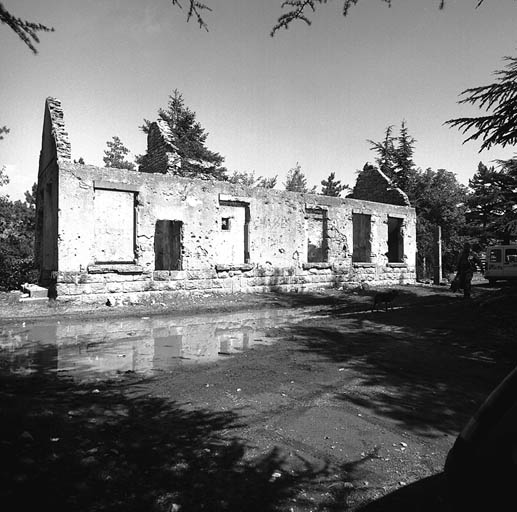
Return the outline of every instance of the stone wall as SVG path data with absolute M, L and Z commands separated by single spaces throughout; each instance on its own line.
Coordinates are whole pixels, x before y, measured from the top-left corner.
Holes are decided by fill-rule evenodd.
M 59 266 L 55 273 L 58 295 L 62 299 L 80 298 L 84 300 L 141 300 L 152 297 L 158 302 L 171 293 L 214 292 L 261 292 L 271 290 L 298 291 L 366 282 L 376 285 L 413 283 L 415 279 L 415 212 L 410 207 L 258 188 L 246 188 L 224 182 L 189 179 L 160 174 L 142 173 L 127 170 L 99 168 L 63 162 L 59 168 L 60 198 L 59 225 Z M 96 194 L 108 190 L 129 194 L 134 202 L 134 219 L 127 219 L 127 223 L 134 222 L 134 261 L 96 262 L 97 224 L 102 221 L 95 212 Z M 155 270 L 155 239 L 157 220 L 181 222 L 181 270 Z M 371 263 L 353 263 L 351 251 L 353 240 L 352 213 L 365 213 L 371 215 Z M 389 215 L 403 219 L 405 259 L 402 264 L 390 264 L 387 260 L 387 229 Z M 316 238 L 313 217 L 318 210 L 322 212 L 320 225 L 326 229 L 318 241 L 327 248 L 322 261 L 309 261 L 309 239 Z M 231 230 L 223 229 L 229 218 Z M 94 220 L 89 222 L 80 222 L 85 218 Z
M 173 173 L 181 168 L 181 161 L 174 144 L 172 134 L 169 127 L 166 122 L 161 119 L 150 124 L 148 133 L 147 144 L 148 145 L 147 152 L 142 158 L 141 164 L 139 168 L 139 172 L 160 173 Z
M 297 291 L 353 285 L 365 282 L 375 285 L 407 284 L 415 282 L 416 216 L 404 193 L 392 187 L 386 177 L 374 169 L 365 171 L 359 176 L 354 199 L 295 193 L 262 188 L 250 188 L 210 179 L 192 179 L 175 176 L 180 164 L 168 125 L 163 120 L 151 124 L 148 136 L 148 151 L 139 172 L 77 164 L 70 162 L 70 148 L 64 127 L 62 110 L 57 100 L 49 98 L 46 103 L 39 176 L 37 216 L 38 256 L 43 282 L 51 276 L 59 300 L 104 301 L 164 301 L 171 295 L 211 292 L 230 293 L 234 292 Z M 353 258 L 355 214 L 363 214 L 368 220 L 368 242 L 361 261 Z M 389 261 L 388 226 L 396 218 L 397 236 L 402 240 L 396 262 Z
M 36 196 L 36 223 L 35 246 L 35 259 L 39 263 L 40 273 L 40 279 L 44 284 L 48 283 L 51 271 L 58 266 L 57 232 L 58 226 L 58 163 L 70 160 L 71 149 L 64 123 L 64 114 L 59 100 L 49 97 L 45 103 L 43 129 L 38 174 L 38 186 Z

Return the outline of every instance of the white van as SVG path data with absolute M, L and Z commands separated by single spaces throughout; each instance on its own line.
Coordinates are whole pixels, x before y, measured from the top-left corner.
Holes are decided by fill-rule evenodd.
M 486 267 L 484 275 L 486 279 L 488 279 L 490 284 L 494 284 L 498 280 L 506 280 L 517 279 L 517 245 L 495 245 L 488 248 L 486 252 Z

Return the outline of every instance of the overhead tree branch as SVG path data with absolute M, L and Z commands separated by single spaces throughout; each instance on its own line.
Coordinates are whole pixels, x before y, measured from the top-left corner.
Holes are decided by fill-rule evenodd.
M 333 0 L 284 0 L 281 5 L 281 9 L 289 9 L 279 17 L 276 24 L 269 35 L 274 36 L 277 31 L 282 28 L 287 29 L 293 21 L 297 20 L 302 21 L 308 25 L 311 25 L 310 14 L 315 12 L 319 5 L 330 3 Z M 342 16 L 348 16 L 350 8 L 358 4 L 360 0 L 340 0 L 342 3 Z M 384 3 L 390 8 L 393 0 L 378 0 Z M 439 9 L 444 9 L 447 0 L 440 0 Z M 485 1 L 483 0 L 476 0 L 476 9 Z
M 204 20 L 202 16 L 202 11 L 212 11 L 212 9 L 207 5 L 196 0 L 189 0 L 189 4 L 187 18 L 187 23 L 194 16 L 200 28 L 204 28 L 208 32 L 208 26 Z M 182 5 L 179 0 L 171 0 L 173 6 L 176 6 L 182 9 Z
M 505 57 L 506 64 L 505 69 L 499 70 L 494 73 L 497 78 L 495 82 L 488 85 L 466 89 L 459 95 L 463 97 L 458 103 L 475 105 L 486 111 L 488 115 L 476 117 L 463 117 L 449 120 L 444 123 L 457 128 L 464 134 L 470 131 L 475 131 L 464 142 L 481 139 L 483 141 L 480 150 L 487 149 L 494 145 L 515 145 L 517 141 L 517 57 Z
M 0 140 L 3 140 L 4 137 L 3 134 L 6 134 L 10 132 L 10 129 L 5 126 L 0 126 Z
M 13 16 L 10 12 L 6 10 L 2 3 L 0 3 L 0 22 L 8 25 L 31 50 L 34 54 L 38 53 L 35 45 L 40 42 L 37 32 L 54 32 L 54 27 L 48 27 L 40 23 L 32 22 Z

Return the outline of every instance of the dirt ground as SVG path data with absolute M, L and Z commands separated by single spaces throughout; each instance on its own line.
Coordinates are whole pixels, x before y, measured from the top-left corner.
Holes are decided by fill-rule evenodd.
M 17 510 L 51 507 L 55 510 L 141 511 L 258 511 L 446 510 L 441 487 L 430 496 L 417 492 L 411 496 L 411 505 L 379 499 L 408 484 L 438 479 L 447 453 L 459 431 L 488 394 L 517 362 L 515 301 L 517 288 L 506 286 L 490 288 L 481 280 L 474 288 L 472 300 L 466 301 L 443 286 L 402 286 L 391 310 L 370 311 L 374 290 L 332 290 L 319 293 L 216 296 L 201 295 L 163 305 L 120 307 L 75 307 L 54 303 L 19 303 L 15 293 L 0 297 L 0 332 L 19 322 L 71 316 L 83 319 L 151 314 L 194 314 L 271 309 L 300 312 L 296 320 L 267 330 L 266 343 L 205 366 L 185 366 L 144 376 L 128 372 L 108 380 L 76 381 L 49 374 L 16 375 L 0 363 L 1 447 L 0 478 L 5 484 L 0 491 L 2 503 L 15 502 Z

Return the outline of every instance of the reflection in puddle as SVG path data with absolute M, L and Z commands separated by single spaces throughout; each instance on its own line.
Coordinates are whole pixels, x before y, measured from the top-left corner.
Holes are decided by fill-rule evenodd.
M 18 323 L 0 327 L 0 368 L 18 373 L 59 372 L 82 378 L 127 371 L 142 373 L 158 370 L 169 371 L 179 365 L 212 362 L 260 344 L 268 344 L 271 340 L 266 337 L 266 331 L 287 321 L 293 322 L 293 316 L 300 316 L 300 312 L 281 310 L 266 310 L 264 311 L 190 317 L 178 317 L 164 316 L 116 319 L 55 321 L 51 323 L 28 325 Z

